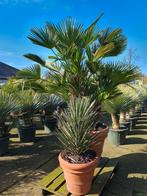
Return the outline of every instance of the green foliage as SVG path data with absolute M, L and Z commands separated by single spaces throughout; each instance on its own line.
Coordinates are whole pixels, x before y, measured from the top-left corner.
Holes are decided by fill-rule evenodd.
M 104 101 L 102 105 L 103 109 L 110 113 L 120 114 L 118 113 L 122 112 L 128 112 L 129 110 L 130 109 L 136 105 L 138 100 L 136 99 L 131 99 L 133 98 L 128 96 L 122 95 L 118 96 L 116 98 Z
M 39 64 L 38 64 L 31 66 L 27 68 L 21 70 L 17 72 L 17 76 L 13 78 L 15 79 L 15 84 L 17 83 L 18 88 L 22 90 L 30 90 L 30 89 L 34 91 L 35 92 L 45 92 L 46 90 L 46 81 L 43 80 L 41 74 L 41 68 Z
M 86 53 L 89 59 L 90 55 L 95 62 L 101 58 L 109 56 L 115 56 L 121 53 L 125 49 L 126 43 L 126 38 L 122 34 L 122 29 L 115 29 L 111 31 L 108 29 L 102 31 L 98 29 L 96 25 L 102 16 L 102 13 L 88 28 L 84 29 L 84 25 L 77 23 L 75 19 L 69 18 L 63 20 L 60 24 L 56 25 L 48 22 L 44 28 L 33 28 L 30 35 L 28 37 L 32 43 L 50 49 L 54 54 L 48 58 L 57 61 L 61 61 L 73 63 L 78 63 L 84 60 Z M 26 57 L 44 66 L 45 65 L 45 61 L 33 54 L 26 55 Z M 92 49 L 95 44 L 95 50 Z M 91 50 L 91 54 L 90 53 Z
M 18 118 L 18 124 L 24 126 L 28 126 L 32 125 L 32 117 L 35 112 L 39 110 L 41 105 L 40 101 L 40 97 L 36 94 L 32 93 L 32 91 L 21 91 L 23 92 L 19 92 L 16 96 L 19 101 L 19 107 L 16 114 L 17 114 Z
M 48 115 L 53 115 L 54 111 L 57 110 L 58 107 L 63 108 L 67 107 L 67 105 L 64 100 L 59 97 L 55 96 L 56 95 L 51 95 L 47 94 L 43 93 L 45 94 L 41 94 L 39 98 L 40 100 L 40 108 L 43 110 L 45 110 L 45 114 Z
M 11 127 L 9 127 L 5 124 L 7 120 L 11 113 L 16 111 L 18 107 L 19 103 L 17 99 L 12 96 L 12 95 L 2 91 L 1 89 L 0 94 L 0 137 L 5 135 L 8 134 L 9 128 Z
M 97 114 L 94 110 L 94 101 L 92 104 L 89 99 L 85 98 L 78 98 L 76 99 L 72 99 L 68 105 L 68 109 L 64 111 L 60 116 L 59 114 L 58 121 L 59 119 L 58 126 L 59 130 L 56 131 L 57 136 L 63 147 L 63 148 L 66 152 L 70 152 L 76 154 L 74 155 L 79 155 L 89 149 L 90 145 L 95 141 L 94 135 L 90 134 L 91 130 L 94 130 L 95 124 L 97 121 Z

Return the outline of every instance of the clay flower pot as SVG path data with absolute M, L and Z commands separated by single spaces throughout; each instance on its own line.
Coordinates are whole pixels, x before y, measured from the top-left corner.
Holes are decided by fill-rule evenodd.
M 60 153 L 58 158 L 59 160 L 60 165 L 63 170 L 64 174 L 64 177 L 66 181 L 67 190 L 74 195 L 79 196 L 84 195 L 90 191 L 92 181 L 93 177 L 94 171 L 99 161 L 100 161 L 100 157 L 97 157 L 92 161 L 91 162 L 78 164 L 70 163 L 66 161 L 62 158 L 62 153 Z
M 99 156 L 100 156 L 100 158 L 103 151 L 104 142 L 108 134 L 109 129 L 108 125 L 107 127 L 103 129 L 104 128 L 98 128 L 98 131 L 92 131 L 92 134 L 95 135 L 96 139 L 96 143 L 95 141 L 91 146 L 91 149 L 95 151 L 98 157 Z

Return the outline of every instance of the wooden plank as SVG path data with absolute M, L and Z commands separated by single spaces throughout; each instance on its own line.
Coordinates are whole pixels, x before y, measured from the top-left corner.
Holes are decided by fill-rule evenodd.
M 60 167 L 57 167 L 56 169 L 51 172 L 40 181 L 39 184 L 41 187 L 41 188 L 46 189 L 51 182 L 52 184 L 52 180 L 53 182 L 57 177 L 61 175 L 63 171 L 62 170 Z
M 104 157 L 105 158 L 101 158 L 103 159 L 101 160 L 99 165 L 95 168 L 93 179 L 93 183 L 96 177 L 101 171 L 105 166 L 109 160 L 108 158 Z
M 70 194 L 67 189 L 66 187 L 66 183 L 64 183 L 58 190 L 57 192 L 60 194 L 60 193 L 65 195 L 69 195 Z
M 62 184 L 62 183 L 66 182 L 65 181 L 63 173 L 51 183 L 48 188 L 49 192 L 54 192 L 58 190 L 58 186 L 59 188 Z
M 63 173 L 61 168 L 59 167 L 58 167 L 41 180 L 39 184 L 42 188 L 42 189 L 54 194 L 55 195 L 60 195 L 58 196 L 64 195 L 62 196 L 72 195 L 67 191 L 66 187 L 66 183 L 65 182 Z M 110 162 L 108 158 L 103 158 L 100 162 L 100 164 L 96 168 L 94 172 L 94 175 L 92 189 L 93 192 L 89 193 L 91 194 L 87 196 L 94 196 L 99 194 L 97 194 L 98 190 L 95 195 L 94 192 L 95 194 L 95 187 L 100 184 L 101 180 L 109 179 L 108 174 L 109 173 L 107 172 L 112 173 L 111 171 L 113 171 L 114 167 L 114 162 L 113 164 L 111 160 Z M 106 171 L 107 175 L 105 174 L 105 179 L 103 176 Z M 101 177 L 100 180 L 99 178 L 99 173 Z M 105 185 L 106 183 L 101 183 Z M 97 187 L 100 189 L 102 188 Z M 107 177 L 106 179 L 106 175 Z M 98 178 L 99 180 L 97 180 Z
M 105 167 L 104 167 L 96 178 L 92 186 L 92 188 L 90 192 L 91 193 L 87 195 L 89 196 L 96 196 L 100 195 L 102 191 L 107 183 L 107 182 L 111 176 L 118 162 L 117 160 L 109 160 Z

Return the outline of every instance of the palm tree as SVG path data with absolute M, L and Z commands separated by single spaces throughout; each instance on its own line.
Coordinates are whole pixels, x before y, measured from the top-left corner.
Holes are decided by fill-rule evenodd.
M 131 109 L 134 105 L 135 103 L 136 105 L 136 100 L 132 100 L 132 98 L 128 96 L 123 95 L 119 95 L 121 96 L 118 96 L 113 99 L 108 100 L 104 101 L 102 105 L 104 110 L 105 110 L 109 113 L 111 114 L 112 124 L 112 129 L 120 130 L 119 129 L 121 128 L 120 124 L 120 120 L 119 115 L 121 113 L 125 113 Z
M 122 34 L 122 29 L 115 29 L 110 31 L 108 28 L 104 30 L 100 31 L 96 26 L 98 22 L 102 15 L 100 15 L 88 28 L 84 29 L 83 25 L 76 23 L 76 21 L 70 18 L 66 19 L 58 25 L 55 25 L 51 23 L 46 24 L 45 28 L 33 28 L 31 31 L 31 35 L 27 37 L 35 44 L 50 49 L 53 55 L 48 57 L 51 62 L 48 64 L 45 60 L 38 56 L 34 54 L 29 54 L 23 55 L 32 60 L 49 69 L 49 73 L 50 77 L 54 79 L 53 85 L 53 89 L 57 89 L 61 94 L 69 88 L 73 91 L 72 96 L 74 93 L 76 97 L 81 91 L 82 96 L 88 89 L 89 83 L 91 83 L 91 79 L 89 79 L 89 68 L 87 68 L 87 64 L 96 63 L 96 66 L 102 58 L 109 56 L 115 56 L 121 53 L 124 49 L 126 45 L 126 38 Z M 64 87 L 64 91 L 61 90 L 60 86 Z M 54 64 L 59 64 L 58 67 Z
M 47 58 L 57 61 L 61 61 L 78 65 L 83 61 L 83 57 L 88 56 L 89 61 L 92 58 L 95 62 L 101 58 L 109 56 L 115 56 L 119 54 L 123 51 L 126 46 L 126 38 L 122 34 L 122 30 L 118 28 L 110 31 L 109 28 L 103 30 L 99 30 L 96 26 L 98 22 L 102 16 L 102 13 L 88 28 L 84 29 L 83 25 L 77 23 L 74 19 L 70 18 L 63 20 L 60 24 L 56 25 L 51 23 L 47 23 L 44 28 L 31 28 L 31 35 L 28 36 L 32 43 L 46 48 L 51 50 L 53 55 Z M 48 67 L 45 60 L 42 59 L 36 55 L 32 54 L 27 54 L 26 57 L 44 66 Z
M 115 63 L 102 63 L 102 58 L 110 56 L 115 56 L 121 53 L 125 49 L 126 43 L 126 38 L 122 34 L 122 29 L 117 29 L 111 30 L 107 28 L 107 29 L 100 31 L 96 26 L 98 22 L 102 15 L 100 15 L 88 28 L 84 29 L 83 25 L 76 23 L 76 21 L 70 18 L 66 19 L 58 25 L 55 25 L 51 23 L 47 23 L 44 28 L 33 28 L 31 31 L 31 35 L 27 37 L 35 44 L 39 45 L 48 49 L 51 50 L 53 55 L 48 57 L 51 62 L 47 62 L 40 57 L 34 54 L 28 54 L 24 56 L 34 61 L 47 68 L 48 68 L 48 88 L 51 93 L 56 93 L 61 96 L 62 95 L 66 100 L 70 97 L 89 96 L 97 97 L 97 99 L 100 102 L 105 99 L 114 97 L 116 95 L 121 94 L 117 88 L 119 84 L 127 83 L 135 79 L 137 75 L 136 67 L 119 62 Z
M 48 77 L 46 80 L 46 88 L 50 94 L 55 94 L 62 97 L 66 100 L 72 97 L 79 97 L 86 96 L 91 97 L 92 101 L 96 99 L 96 110 L 99 110 L 102 102 L 107 99 L 113 98 L 121 93 L 118 87 L 121 84 L 128 83 L 135 79 L 138 75 L 137 69 L 135 66 L 127 65 L 121 62 L 103 63 L 102 59 L 109 56 L 115 56 L 121 53 L 125 49 L 126 43 L 126 38 L 122 34 L 122 29 L 113 29 L 115 30 L 106 29 L 101 31 L 96 27 L 97 23 L 101 17 L 101 14 L 88 28 L 84 29 L 83 25 L 76 23 L 76 21 L 70 18 L 67 19 L 58 25 L 56 25 L 49 23 L 46 24 L 45 28 L 37 28 L 31 30 L 31 35 L 28 37 L 34 44 L 39 45 L 48 49 L 52 51 L 52 56 L 48 56 L 49 62 L 34 54 L 28 54 L 24 56 L 36 62 L 44 67 L 48 68 Z M 27 69 L 24 73 L 20 75 L 22 79 L 27 79 L 28 83 L 36 81 L 42 81 L 38 84 L 43 84 L 43 79 L 40 80 L 40 78 L 33 74 L 31 69 Z

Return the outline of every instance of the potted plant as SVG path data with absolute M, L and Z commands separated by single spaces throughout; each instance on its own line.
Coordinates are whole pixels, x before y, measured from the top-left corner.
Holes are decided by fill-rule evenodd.
M 111 100 L 106 100 L 103 104 L 104 109 L 111 114 L 112 126 L 108 134 L 108 140 L 113 144 L 117 146 L 121 144 L 124 144 L 125 142 L 126 131 L 128 130 L 127 127 L 124 126 L 120 124 L 120 115 L 119 117 L 120 112 L 126 112 L 126 111 L 128 108 L 129 107 L 128 100 L 125 96 L 121 95 Z
M 11 95 L 7 93 L 4 93 L 1 89 L 0 94 L 0 155 L 1 155 L 5 154 L 8 150 L 9 139 L 10 135 L 9 132 L 11 128 L 11 124 L 7 124 L 7 119 L 10 115 L 13 112 L 17 109 L 18 101 L 18 100 Z
M 40 100 L 38 95 L 33 93 L 30 91 L 22 91 L 16 96 L 19 98 L 20 102 L 20 106 L 17 112 L 17 122 L 18 132 L 20 139 L 20 141 L 25 142 L 30 142 L 34 141 L 35 137 L 36 128 L 35 124 L 33 124 L 32 118 L 34 113 L 40 108 Z
M 89 99 L 85 98 L 77 98 L 70 101 L 66 110 L 62 114 L 58 116 L 58 129 L 56 132 L 56 134 L 63 147 L 63 151 L 59 155 L 59 159 L 60 165 L 63 170 L 66 183 L 68 191 L 74 195 L 84 195 L 89 192 L 91 186 L 94 170 L 100 159 L 101 158 L 96 156 L 96 151 L 90 150 L 92 142 L 95 142 L 95 137 L 91 134 L 91 130 L 95 130 L 97 114 L 94 110 L 93 105 Z
M 41 100 L 41 107 L 43 111 L 42 113 L 43 117 L 43 122 L 45 131 L 49 133 L 54 131 L 57 126 L 57 121 L 56 114 L 61 112 L 60 111 L 61 107 L 62 109 L 66 107 L 66 105 L 65 101 L 58 96 L 52 95 L 54 94 L 50 95 L 46 93 L 43 94 L 42 94 L 40 98 Z

